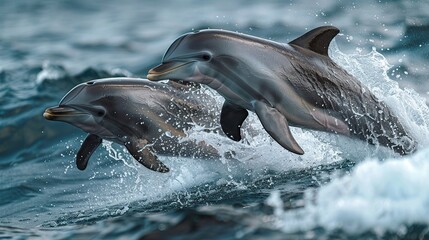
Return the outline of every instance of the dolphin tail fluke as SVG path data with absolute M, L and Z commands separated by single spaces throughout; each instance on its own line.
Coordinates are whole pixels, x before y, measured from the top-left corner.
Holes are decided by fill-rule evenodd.
M 227 101 L 225 101 L 222 108 L 220 119 L 220 121 L 222 129 L 226 135 L 230 138 L 235 141 L 240 141 L 241 139 L 240 129 L 242 125 L 242 124 L 248 115 L 248 114 L 247 110 L 239 106 L 234 104 Z
M 169 172 L 169 168 L 163 164 L 153 152 L 152 148 L 146 145 L 149 143 L 145 140 L 137 139 L 138 140 L 133 139 L 125 144 L 126 147 L 129 152 L 136 160 L 147 168 L 151 170 L 164 173 Z
M 89 160 L 91 156 L 102 142 L 102 138 L 98 136 L 93 134 L 89 134 L 84 141 L 76 156 L 76 164 L 78 169 L 81 170 L 85 170 L 87 166 Z
M 276 109 L 261 101 L 256 101 L 254 104 L 254 108 L 256 113 L 262 124 L 265 129 L 270 135 L 275 140 L 283 147 L 288 150 L 294 153 L 302 155 L 304 152 L 293 137 L 291 133 L 289 128 L 287 119 Z

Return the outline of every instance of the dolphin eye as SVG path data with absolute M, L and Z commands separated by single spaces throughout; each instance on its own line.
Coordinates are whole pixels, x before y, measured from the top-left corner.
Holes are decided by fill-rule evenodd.
M 209 53 L 205 53 L 200 57 L 205 61 L 209 61 L 211 59 L 211 55 Z
M 99 110 L 96 112 L 97 116 L 101 117 L 104 116 L 105 112 L 101 110 Z

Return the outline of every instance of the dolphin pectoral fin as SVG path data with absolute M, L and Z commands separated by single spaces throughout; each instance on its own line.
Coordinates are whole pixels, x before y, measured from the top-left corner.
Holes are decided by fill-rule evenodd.
M 289 128 L 287 119 L 276 109 L 261 101 L 256 101 L 254 104 L 255 113 L 256 113 L 262 124 L 265 129 L 270 135 L 275 140 L 283 147 L 288 150 L 294 153 L 302 155 L 304 152 L 293 137 L 291 133 Z
M 87 166 L 89 160 L 91 156 L 102 142 L 102 138 L 98 136 L 93 134 L 89 134 L 84 141 L 78 152 L 76 156 L 76 164 L 78 169 L 81 170 L 85 170 Z
M 240 141 L 241 139 L 240 129 L 242 124 L 248 115 L 248 114 L 247 110 L 239 106 L 234 104 L 227 101 L 225 101 L 222 108 L 220 119 L 220 121 L 222 129 L 227 136 L 231 139 L 235 141 Z
M 151 170 L 160 172 L 164 173 L 169 172 L 169 168 L 163 164 L 153 152 L 154 151 L 150 148 L 152 147 L 147 146 L 148 141 L 139 139 L 137 140 L 133 140 L 125 144 L 126 147 L 129 152 L 136 160 L 147 168 Z
M 339 33 L 339 29 L 335 27 L 331 26 L 323 26 L 314 29 L 297 38 L 289 43 L 290 44 L 302 47 L 323 55 L 328 56 L 328 48 L 330 43 L 335 36 Z

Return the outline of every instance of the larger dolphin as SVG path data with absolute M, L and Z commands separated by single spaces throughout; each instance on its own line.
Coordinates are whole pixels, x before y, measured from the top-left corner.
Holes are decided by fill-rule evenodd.
M 280 145 L 292 152 L 299 154 L 305 153 L 290 132 L 289 125 L 358 137 L 371 143 L 386 146 L 401 154 L 411 153 L 416 149 L 416 143 L 390 109 L 373 95 L 370 90 L 334 62 L 328 55 L 328 47 L 331 41 L 339 32 L 337 28 L 330 26 L 323 26 L 310 31 L 287 44 L 267 40 L 243 34 L 220 30 L 207 30 L 185 34 L 174 41 L 165 54 L 160 65 L 150 70 L 147 76 L 148 80 L 177 79 L 206 84 L 222 95 L 226 100 L 222 108 L 221 123 L 224 132 L 234 140 L 240 140 L 240 126 L 247 116 L 247 110 L 255 112 L 266 130 Z
M 186 135 L 185 131 L 196 125 L 214 129 L 216 125 L 213 120 L 217 116 L 207 106 L 215 107 L 214 99 L 192 87 L 171 81 L 165 84 L 152 82 L 143 79 L 121 78 L 110 78 L 90 81 L 76 86 L 60 101 L 59 106 L 46 109 L 43 115 L 47 120 L 61 121 L 69 123 L 89 133 L 77 154 L 76 160 L 77 166 L 80 170 L 85 169 L 92 154 L 101 143 L 105 139 L 125 146 L 132 156 L 139 162 L 151 170 L 168 173 L 169 169 L 158 158 L 156 154 L 161 154 L 212 158 L 218 156 L 216 150 L 203 142 L 182 141 Z

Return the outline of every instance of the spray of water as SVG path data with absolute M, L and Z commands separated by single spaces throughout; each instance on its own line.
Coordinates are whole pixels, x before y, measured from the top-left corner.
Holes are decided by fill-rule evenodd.
M 395 81 L 389 79 L 387 72 L 391 67 L 383 56 L 374 49 L 369 54 L 359 54 L 347 55 L 338 50 L 337 46 L 333 44 L 331 54 L 336 61 L 370 88 L 377 97 L 388 104 L 400 118 L 409 131 L 418 140 L 420 149 L 416 154 L 401 158 L 395 158 L 380 154 L 366 159 L 355 167 L 350 174 L 337 178 L 316 190 L 307 190 L 304 199 L 304 207 L 290 211 L 276 210 L 278 214 L 274 216 L 274 227 L 287 232 L 308 231 L 317 227 L 322 227 L 327 230 L 341 230 L 353 234 L 371 231 L 381 236 L 387 231 L 400 232 L 406 231 L 406 226 L 413 224 L 429 224 L 429 192 L 427 187 L 429 166 L 429 148 L 427 147 L 429 138 L 429 126 L 428 122 L 429 110 L 424 99 L 411 89 L 401 89 Z M 276 209 L 282 206 L 278 192 L 273 192 L 268 200 L 269 205 Z

